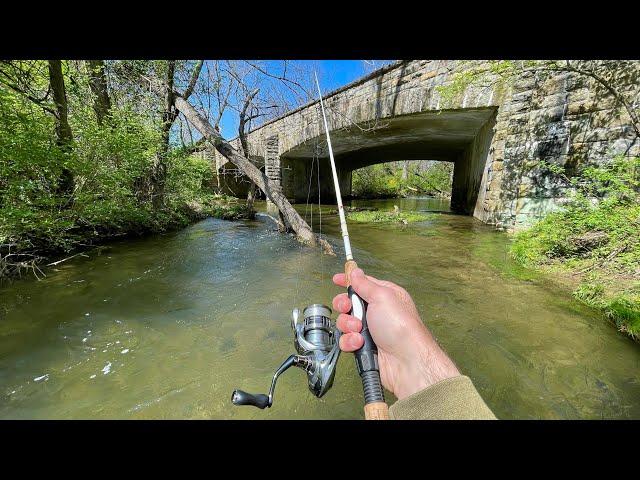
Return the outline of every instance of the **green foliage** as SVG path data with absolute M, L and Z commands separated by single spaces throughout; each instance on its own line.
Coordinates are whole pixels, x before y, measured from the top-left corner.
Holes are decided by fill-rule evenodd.
M 354 171 L 352 177 L 352 192 L 355 197 L 364 198 L 381 198 L 400 197 L 418 194 L 449 196 L 451 192 L 451 179 L 453 164 L 446 162 L 428 162 L 426 169 L 421 169 L 419 162 L 408 162 L 407 178 L 403 179 L 403 171 L 402 162 L 379 164 L 369 166 Z
M 357 197 L 369 198 L 384 197 L 390 197 L 395 196 L 399 193 L 398 181 L 394 175 L 390 175 L 384 168 L 383 164 L 378 164 L 356 170 L 352 172 L 352 194 Z
M 627 247 L 624 251 L 627 261 L 630 252 L 640 257 L 638 241 L 640 230 L 640 159 L 636 158 L 631 159 L 620 157 L 605 165 L 586 167 L 579 176 L 573 178 L 572 182 L 577 192 L 563 210 L 551 213 L 531 228 L 516 235 L 511 251 L 517 259 L 524 263 L 533 265 L 557 258 L 570 258 L 578 256 L 582 258 L 600 258 L 608 256 L 623 244 L 634 243 L 633 248 Z M 607 242 L 585 252 L 584 247 L 578 240 L 581 236 L 592 232 L 605 232 L 608 238 Z
M 244 206 L 231 203 L 225 198 L 211 194 L 212 169 L 209 161 L 172 149 L 167 160 L 167 172 L 163 205 L 159 207 L 152 204 L 149 185 L 160 143 L 159 118 L 152 112 L 144 111 L 125 99 L 112 107 L 108 124 L 98 125 L 92 105 L 86 74 L 67 66 L 65 70 L 70 122 L 74 140 L 71 150 L 62 150 L 56 144 L 54 132 L 54 117 L 33 102 L 0 83 L 0 258 L 9 251 L 47 255 L 68 252 L 78 247 L 116 236 L 157 232 L 187 224 L 194 219 L 209 215 L 228 218 L 236 218 L 250 215 Z M 70 170 L 74 179 L 74 190 L 71 196 L 59 190 L 63 169 Z M 47 82 L 41 77 L 34 77 L 33 83 L 46 91 Z
M 522 264 L 537 268 L 548 266 L 584 276 L 582 282 L 574 293 L 577 298 L 590 305 L 600 309 L 624 331 L 635 337 L 640 333 L 640 296 L 636 285 L 640 276 L 640 159 L 619 157 L 602 166 L 589 166 L 571 181 L 577 192 L 562 211 L 552 212 L 528 230 L 516 234 L 511 249 L 512 255 Z
M 436 86 L 436 90 L 440 96 L 440 104 L 443 108 L 447 108 L 455 104 L 464 94 L 465 90 L 477 80 L 484 71 L 480 72 L 472 69 L 455 73 L 448 84 Z

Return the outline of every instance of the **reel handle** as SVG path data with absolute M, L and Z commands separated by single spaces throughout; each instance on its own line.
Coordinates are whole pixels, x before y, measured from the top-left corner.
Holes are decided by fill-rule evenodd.
M 271 406 L 271 402 L 269 396 L 262 394 L 251 394 L 241 390 L 235 389 L 232 394 L 232 403 L 235 405 L 249 405 L 254 406 L 258 408 L 263 409 Z
M 361 320 L 362 324 L 361 334 L 364 339 L 364 345 L 354 353 L 358 372 L 362 380 L 365 400 L 365 420 L 389 420 L 388 406 L 385 402 L 383 389 L 380 378 L 377 347 L 368 328 L 367 321 L 367 302 L 360 298 L 351 285 L 351 272 L 358 267 L 356 261 L 348 260 L 345 264 L 345 273 L 348 290 L 348 295 L 352 303 L 351 315 Z
M 269 391 L 269 395 L 261 394 L 251 394 L 241 390 L 237 389 L 233 391 L 231 400 L 233 404 L 237 406 L 250 405 L 262 409 L 272 406 L 275 387 L 279 375 L 292 366 L 302 364 L 309 359 L 305 357 L 290 355 L 276 371 L 273 376 L 271 386 Z

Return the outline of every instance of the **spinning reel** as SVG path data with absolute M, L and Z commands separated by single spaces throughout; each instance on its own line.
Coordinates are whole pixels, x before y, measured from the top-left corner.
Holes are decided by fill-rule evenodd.
M 307 373 L 308 385 L 310 391 L 318 398 L 322 397 L 331 387 L 333 383 L 337 361 L 340 353 L 339 342 L 340 332 L 330 318 L 331 309 L 325 305 L 313 304 L 304 309 L 301 320 L 299 308 L 293 309 L 291 326 L 294 333 L 294 342 L 298 355 L 290 355 L 275 372 L 268 395 L 262 394 L 252 394 L 239 390 L 234 390 L 232 397 L 233 405 L 252 405 L 261 409 L 271 407 L 276 383 L 279 376 L 291 366 L 299 367 Z

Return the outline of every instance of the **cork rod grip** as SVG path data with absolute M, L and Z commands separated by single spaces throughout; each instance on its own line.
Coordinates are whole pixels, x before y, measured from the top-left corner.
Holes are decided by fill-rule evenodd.
M 380 380 L 377 356 L 377 348 L 368 329 L 366 314 L 366 303 L 357 294 L 351 286 L 351 275 L 354 269 L 358 268 L 357 263 L 352 260 L 348 260 L 345 264 L 345 274 L 349 296 L 352 301 L 352 314 L 361 320 L 363 325 L 362 333 L 365 340 L 365 344 L 358 351 L 354 352 L 356 359 L 356 365 L 363 382 L 363 386 L 365 394 L 365 402 L 364 411 L 366 420 L 389 420 L 389 410 L 388 406 L 384 401 L 384 395 Z
M 347 285 L 348 288 L 351 284 L 351 273 L 352 273 L 354 269 L 358 268 L 358 267 L 357 263 L 353 260 L 347 260 L 345 264 L 345 273 Z
M 365 420 L 389 420 L 389 409 L 388 405 L 384 402 L 376 402 L 374 403 L 365 404 L 364 409 L 365 416 Z

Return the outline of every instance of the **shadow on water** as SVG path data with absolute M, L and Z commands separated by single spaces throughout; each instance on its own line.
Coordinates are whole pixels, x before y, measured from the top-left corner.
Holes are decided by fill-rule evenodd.
M 322 206 L 322 231 L 336 247 L 338 257 L 327 257 L 276 232 L 267 220 L 232 222 L 208 219 L 176 233 L 113 243 L 84 258 L 80 257 L 61 264 L 42 281 L 21 280 L 0 290 L 0 418 L 361 418 L 361 386 L 349 354 L 341 357 L 333 389 L 320 401 L 308 392 L 303 371 L 289 371 L 281 378 L 274 407 L 265 411 L 231 406 L 230 393 L 236 387 L 258 392 L 266 391 L 275 368 L 293 351 L 289 314 L 292 308 L 319 302 L 328 303 L 341 290 L 331 284 L 331 275 L 342 268 L 339 227 L 331 206 Z M 640 352 L 637 345 L 618 333 L 599 316 L 541 278 L 513 264 L 508 257 L 508 237 L 469 217 L 442 213 L 425 222 L 406 226 L 351 223 L 350 232 L 359 264 L 370 274 L 403 284 L 414 297 L 423 318 L 462 370 L 474 380 L 484 398 L 500 418 L 640 418 Z M 361 206 L 447 212 L 446 201 L 435 199 L 394 199 L 353 202 Z M 319 230 L 319 211 L 314 207 L 314 229 Z M 299 211 L 310 216 L 311 210 L 299 205 Z

